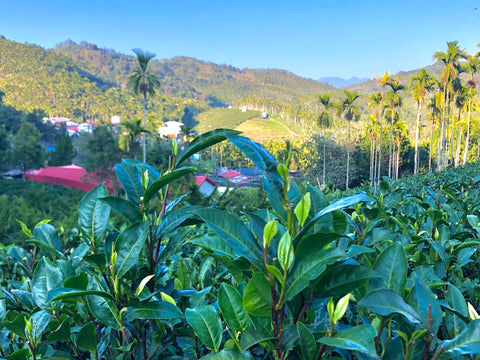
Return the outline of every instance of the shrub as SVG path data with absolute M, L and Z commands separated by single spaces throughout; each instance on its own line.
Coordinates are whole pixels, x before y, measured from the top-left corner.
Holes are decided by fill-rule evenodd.
M 382 181 L 378 197 L 361 192 L 330 203 L 319 189 L 307 184 L 298 185 L 289 179 L 287 166 L 279 163 L 259 145 L 229 130 L 218 130 L 199 136 L 179 154 L 173 147 L 171 167 L 162 174 L 149 165 L 126 159 L 115 168 L 127 197 L 111 197 L 101 184 L 83 197 L 79 204 L 78 232 L 65 233 L 46 223 L 39 223 L 32 231 L 26 226 L 27 248 L 10 245 L 0 251 L 2 284 L 5 296 L 0 302 L 2 325 L 2 356 L 15 359 L 48 358 L 239 359 L 371 359 L 469 359 L 480 354 L 479 285 L 477 277 L 480 224 L 478 184 L 433 191 L 426 186 L 421 195 L 411 194 L 407 188 Z M 182 204 L 183 195 L 173 201 L 167 201 L 170 185 L 176 180 L 194 171 L 192 167 L 180 167 L 192 154 L 225 139 L 231 142 L 256 164 L 264 176 L 264 188 L 269 200 L 268 208 L 240 216 L 212 207 Z M 124 215 L 125 221 L 115 228 L 109 221 L 111 210 Z

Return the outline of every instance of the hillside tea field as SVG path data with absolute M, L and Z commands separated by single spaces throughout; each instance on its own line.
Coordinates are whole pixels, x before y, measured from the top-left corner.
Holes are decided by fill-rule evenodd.
M 125 192 L 125 197 L 110 196 L 102 184 L 84 196 L 78 204 L 78 222 L 74 229 L 59 229 L 45 222 L 24 229 L 25 246 L 9 245 L 0 249 L 3 296 L 0 300 L 1 336 L 1 358 L 11 359 L 314 359 L 478 359 L 480 352 L 479 282 L 478 278 L 480 221 L 479 164 L 396 182 L 382 181 L 375 192 L 360 192 L 329 202 L 318 188 L 306 183 L 298 184 L 288 178 L 288 164 L 280 164 L 261 146 L 231 130 L 216 130 L 197 137 L 181 153 L 173 146 L 171 168 L 162 174 L 152 167 L 136 160 L 124 160 L 116 166 L 116 174 Z M 170 185 L 196 169 L 184 164 L 192 155 L 224 140 L 231 142 L 260 169 L 264 177 L 263 187 L 268 196 L 269 208 L 237 215 L 215 208 L 183 203 L 184 197 L 168 198 Z M 124 219 L 115 227 L 109 219 L 114 213 Z

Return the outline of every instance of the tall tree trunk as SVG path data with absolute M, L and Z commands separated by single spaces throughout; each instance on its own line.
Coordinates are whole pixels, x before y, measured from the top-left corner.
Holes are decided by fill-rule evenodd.
M 375 195 L 377 192 L 377 187 L 379 179 L 376 177 L 377 169 L 380 165 L 380 155 L 379 151 L 380 151 L 379 146 L 380 143 L 378 141 L 376 147 L 378 150 L 376 151 L 375 152 L 375 156 L 376 160 L 375 161 L 375 170 L 373 176 L 374 185 Z
M 421 104 L 422 106 L 421 102 L 417 103 L 418 108 L 417 113 L 416 131 L 415 134 L 415 145 L 414 164 L 414 173 L 415 175 L 418 171 L 418 165 L 419 157 L 418 150 L 419 132 L 421 113 Z
M 451 132 L 450 137 L 451 135 L 450 144 L 450 164 L 454 164 L 454 153 L 455 149 L 454 145 L 455 133 L 455 120 L 454 113 L 452 117 L 451 115 Z M 448 116 L 450 121 L 450 113 L 451 109 L 450 107 L 450 103 L 449 101 Z
M 435 117 L 432 112 L 432 121 L 431 130 L 430 141 L 429 158 L 429 173 L 433 172 L 432 171 L 432 157 L 433 145 L 433 141 L 434 123 Z
M 450 93 L 449 91 L 449 96 L 447 102 L 446 117 L 446 121 L 445 128 L 446 126 L 445 135 L 445 146 L 444 144 L 445 152 L 445 157 L 444 164 L 445 162 L 445 167 L 449 165 L 449 157 L 451 153 L 450 148 L 449 150 L 450 144 L 450 139 L 452 135 L 449 133 L 451 118 L 451 108 Z
M 383 122 L 381 118 L 380 120 L 380 129 L 379 144 L 378 159 L 377 163 L 378 167 L 378 176 L 377 176 L 380 181 L 381 178 L 381 165 L 382 159 L 381 155 L 382 149 L 382 144 L 383 126 Z
M 395 179 L 398 180 L 399 174 L 399 165 L 400 153 L 401 143 L 399 143 L 397 149 L 396 166 L 396 168 Z
M 393 138 L 393 130 L 394 116 L 394 112 L 392 107 L 391 121 L 390 128 L 390 135 L 389 154 L 389 170 L 388 175 L 391 179 L 392 175 L 392 156 Z
M 146 96 L 144 93 L 143 104 L 143 124 L 145 130 L 146 122 Z M 145 131 L 143 131 L 143 136 L 142 134 L 143 140 L 143 162 L 146 163 L 146 140 Z
M 374 146 L 372 137 L 370 137 L 370 183 L 373 187 L 373 174 L 375 171 L 373 168 L 375 161 L 374 157 L 375 155 L 374 150 Z
M 463 160 L 463 164 L 467 164 L 466 163 L 468 159 L 469 142 L 470 132 L 470 128 L 471 110 L 471 100 L 469 100 L 468 105 L 468 113 L 467 132 L 465 146 Z
M 326 130 L 324 127 L 323 132 L 323 169 L 322 190 L 325 189 L 326 175 Z
M 396 154 L 396 146 L 394 142 L 392 149 L 392 164 L 391 179 L 395 180 L 395 172 Z
M 392 173 L 391 177 L 394 181 L 395 179 L 395 174 L 394 167 L 396 154 L 395 145 L 393 145 L 393 149 L 394 147 L 392 154 Z
M 437 169 L 440 169 L 439 170 L 443 168 L 445 163 L 445 153 L 445 146 L 444 148 L 445 142 L 445 123 L 447 100 L 448 94 L 447 85 L 444 81 L 444 98 L 442 110 L 441 127 L 441 132 L 439 140 L 439 147 L 437 157 Z
M 441 145 L 441 139 L 439 136 L 437 147 L 440 149 Z M 442 169 L 440 167 L 439 169 L 437 165 L 437 170 L 438 170 Z M 442 163 L 441 161 L 440 166 Z
M 349 177 L 350 153 L 350 122 L 348 119 L 348 138 L 347 159 L 347 163 L 346 182 L 346 188 L 348 191 L 349 187 Z
M 375 141 L 374 148 L 374 152 L 373 157 L 374 155 L 373 173 L 373 181 L 374 193 L 376 193 L 376 172 L 378 160 L 378 153 L 377 149 L 378 143 L 379 142 Z
M 461 110 L 459 107 L 458 117 L 457 132 L 456 137 L 455 158 L 455 167 L 458 167 L 460 159 L 460 152 L 461 138 L 461 134 L 460 130 L 461 126 Z

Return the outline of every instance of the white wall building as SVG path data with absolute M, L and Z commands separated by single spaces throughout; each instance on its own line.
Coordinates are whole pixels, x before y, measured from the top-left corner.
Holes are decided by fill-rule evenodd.
M 161 137 L 173 138 L 177 138 L 181 132 L 181 128 L 184 124 L 180 122 L 174 121 L 168 121 L 161 125 L 159 129 L 159 133 Z
M 83 123 L 79 123 L 78 126 L 78 132 L 85 132 L 92 133 L 94 128 L 95 128 L 96 124 L 97 123 L 91 122 L 85 122 Z
M 111 116 L 111 124 L 115 126 L 119 125 L 121 122 L 121 117 L 117 115 L 113 115 L 115 116 Z

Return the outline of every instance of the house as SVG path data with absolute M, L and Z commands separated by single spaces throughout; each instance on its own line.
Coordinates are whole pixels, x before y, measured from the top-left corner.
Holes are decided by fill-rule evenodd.
M 121 117 L 117 115 L 113 115 L 115 116 L 111 116 L 111 124 L 115 126 L 116 126 L 120 125 L 121 121 Z
M 225 178 L 232 179 L 240 175 L 242 175 L 238 172 L 233 170 L 227 170 L 223 172 L 219 175 Z
M 78 132 L 83 132 L 92 133 L 93 131 L 93 130 L 97 124 L 96 122 L 83 122 L 78 125 Z
M 57 127 L 61 127 L 63 124 L 68 127 L 69 126 L 74 126 L 78 125 L 78 123 L 67 118 L 59 117 L 44 117 L 43 120 L 44 123 L 48 123 L 53 124 Z
M 215 190 L 216 186 L 217 186 L 215 182 L 205 175 L 206 176 L 195 176 L 195 181 L 198 186 L 199 186 L 199 190 L 204 196 L 208 196 L 212 194 Z
M 67 128 L 67 132 L 70 137 L 75 136 L 77 136 L 79 131 L 78 130 L 78 125 L 68 125 Z
M 55 127 L 60 128 L 65 125 L 68 135 L 71 136 L 78 135 L 78 123 L 67 118 L 61 117 L 44 117 L 42 122 L 46 123 L 53 124 Z
M 184 124 L 180 122 L 174 121 L 168 121 L 161 125 L 159 129 L 159 133 L 161 137 L 173 138 L 177 138 L 181 132 L 181 128 Z
M 67 186 L 81 190 L 85 192 L 89 191 L 100 183 L 95 177 L 93 173 L 87 173 L 86 169 L 76 165 L 72 164 L 70 165 L 55 167 L 47 167 L 36 170 L 29 170 L 26 175 L 27 180 L 38 182 L 43 182 L 60 185 Z M 106 188 L 112 193 L 113 191 L 113 181 L 107 178 L 104 182 Z
M 262 175 L 261 171 L 257 168 L 236 168 L 235 171 L 242 175 L 250 177 L 261 177 Z
M 247 184 L 251 181 L 251 178 L 236 171 L 231 169 L 221 173 L 220 176 L 226 179 L 227 180 L 227 184 L 229 183 L 233 185 L 241 187 Z

